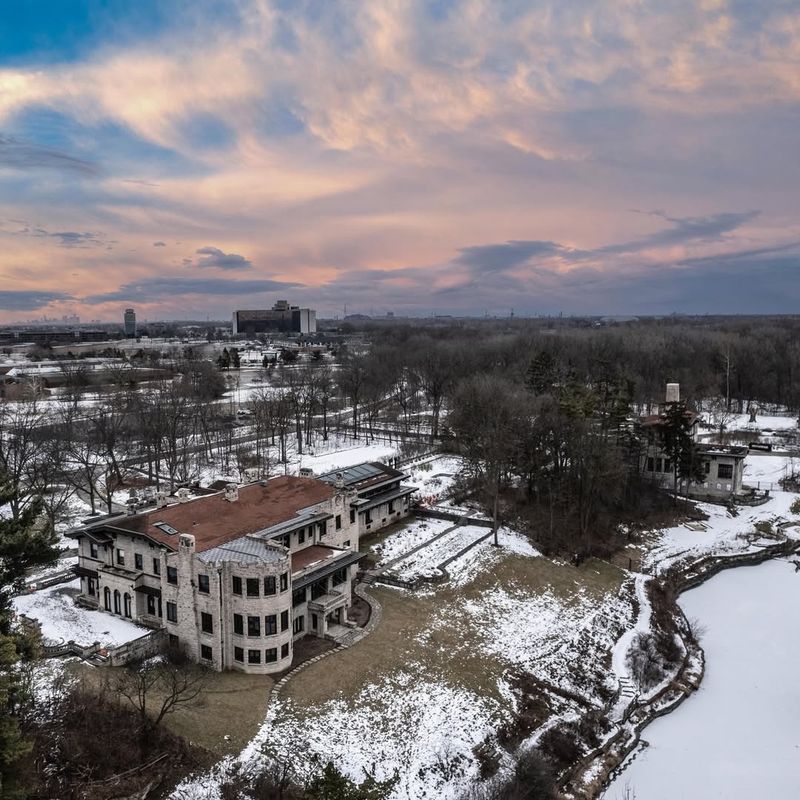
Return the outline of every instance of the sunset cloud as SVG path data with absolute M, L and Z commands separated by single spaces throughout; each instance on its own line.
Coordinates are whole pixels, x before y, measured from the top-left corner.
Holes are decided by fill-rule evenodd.
M 216 268 L 226 270 L 236 270 L 249 269 L 253 266 L 249 260 L 240 255 L 233 253 L 224 253 L 221 249 L 211 246 L 207 246 L 198 249 L 196 252 L 201 257 L 189 262 L 192 266 L 200 268 Z
M 455 314 L 513 307 L 520 313 L 586 309 L 585 287 L 616 286 L 610 295 L 593 294 L 600 312 L 625 311 L 641 301 L 636 280 L 674 280 L 674 310 L 697 305 L 696 286 L 684 278 L 691 260 L 694 282 L 708 278 L 708 310 L 730 309 L 728 294 L 710 291 L 726 252 L 765 251 L 762 279 L 783 286 L 772 250 L 796 241 L 800 165 L 796 157 L 796 121 L 800 103 L 800 27 L 789 3 L 686 2 L 676 5 L 607 0 L 580 2 L 391 2 L 302 4 L 244 0 L 223 11 L 216 3 L 177 4 L 146 23 L 141 9 L 111 19 L 97 9 L 67 38 L 54 8 L 51 32 L 21 30 L 16 38 L 33 44 L 0 60 L 0 219 L 31 219 L 26 232 L 1 225 L 0 274 L 8 291 L 42 291 L 54 310 L 117 316 L 120 304 L 146 301 L 153 316 L 182 315 L 188 268 L 202 274 L 192 308 L 227 318 L 235 291 L 204 291 L 206 276 L 244 272 L 267 293 L 286 290 L 326 314 L 380 306 L 425 314 L 436 296 Z M 787 293 L 769 291 L 763 309 L 788 310 Z M 160 281 L 175 281 L 169 291 L 152 290 Z M 99 289 L 84 301 L 86 280 Z M 5 320 L 23 316 L 6 307 Z

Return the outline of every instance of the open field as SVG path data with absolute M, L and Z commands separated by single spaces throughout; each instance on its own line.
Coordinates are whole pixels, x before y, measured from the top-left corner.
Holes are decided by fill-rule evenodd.
M 262 746 L 273 754 L 295 752 L 307 767 L 316 757 L 331 758 L 355 779 L 374 768 L 378 776 L 401 774 L 395 798 L 452 797 L 477 775 L 472 749 L 514 713 L 515 698 L 510 679 L 521 670 L 594 699 L 597 686 L 590 682 L 585 684 L 565 667 L 591 648 L 598 663 L 607 662 L 615 636 L 604 633 L 611 617 L 624 627 L 632 611 L 627 601 L 619 596 L 626 577 L 620 570 L 598 562 L 588 562 L 580 568 L 556 564 L 519 544 L 486 555 L 482 568 L 461 586 L 443 585 L 422 594 L 376 586 L 370 589 L 383 606 L 383 622 L 369 638 L 312 666 L 296 676 L 268 714 L 264 726 L 243 754 L 246 761 L 257 757 Z

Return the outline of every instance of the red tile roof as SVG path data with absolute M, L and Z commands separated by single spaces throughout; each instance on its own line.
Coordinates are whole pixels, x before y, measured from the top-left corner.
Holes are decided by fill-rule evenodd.
M 164 523 L 182 533 L 192 534 L 195 538 L 196 550 L 201 552 L 294 518 L 300 510 L 330 499 L 335 495 L 335 488 L 315 479 L 290 476 L 282 476 L 270 480 L 263 486 L 259 483 L 250 484 L 239 488 L 238 500 L 233 502 L 224 499 L 224 493 L 214 494 L 113 521 L 111 527 L 142 534 L 173 549 L 177 549 L 177 534 L 169 534 L 157 527 L 154 523 Z

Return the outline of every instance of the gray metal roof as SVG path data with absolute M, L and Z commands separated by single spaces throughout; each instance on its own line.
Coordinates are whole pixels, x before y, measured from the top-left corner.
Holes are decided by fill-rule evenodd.
M 401 485 L 396 488 L 388 490 L 368 498 L 360 498 L 350 503 L 351 507 L 355 508 L 361 511 L 381 505 L 395 499 L 398 499 L 418 491 L 419 488 L 405 485 Z
M 343 481 L 346 486 L 359 482 L 368 478 L 375 477 L 382 474 L 386 474 L 386 470 L 382 469 L 374 463 L 364 463 L 354 466 L 331 471 L 319 476 L 319 480 L 331 483 L 337 479 L 338 475 L 342 476 Z
M 204 563 L 210 563 L 233 562 L 245 564 L 272 563 L 277 563 L 283 560 L 288 560 L 289 556 L 272 546 L 261 540 L 251 536 L 244 536 L 222 545 L 197 554 L 197 558 Z
M 304 516 L 299 516 L 293 519 L 272 526 L 264 530 L 250 535 L 261 539 L 267 539 L 274 538 L 287 532 L 291 532 L 307 526 L 333 518 L 333 514 L 326 512 L 318 512 L 316 513 L 308 513 Z
M 292 581 L 292 589 L 297 590 L 305 587 L 324 577 L 328 576 L 341 568 L 358 562 L 366 554 L 354 551 L 347 555 L 331 560 L 326 560 L 323 566 Z

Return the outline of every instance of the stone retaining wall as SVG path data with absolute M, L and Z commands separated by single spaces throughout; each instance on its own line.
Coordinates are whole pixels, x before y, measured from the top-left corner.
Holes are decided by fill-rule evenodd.
M 166 644 L 167 637 L 166 630 L 158 629 L 115 648 L 109 650 L 109 663 L 113 666 L 121 666 L 129 663 L 143 660 L 162 652 Z

